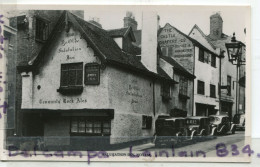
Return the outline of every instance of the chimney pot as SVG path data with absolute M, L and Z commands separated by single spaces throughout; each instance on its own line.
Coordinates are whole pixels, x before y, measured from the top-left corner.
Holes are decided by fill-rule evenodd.
M 133 31 L 137 30 L 137 25 L 138 25 L 135 19 L 135 18 L 134 14 L 130 11 L 127 11 L 126 13 L 126 17 L 124 17 L 124 27 L 132 27 Z
M 102 28 L 102 25 L 98 22 L 101 20 L 97 17 L 91 17 L 89 21 L 91 23 L 100 28 Z

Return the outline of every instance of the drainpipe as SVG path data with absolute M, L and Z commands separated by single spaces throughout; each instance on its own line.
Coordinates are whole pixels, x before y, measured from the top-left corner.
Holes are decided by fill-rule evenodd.
M 239 105 L 238 98 L 238 90 L 239 82 L 238 84 L 239 78 L 239 65 L 237 65 L 237 70 L 236 83 L 236 109 L 235 114 L 238 114 L 238 103 Z M 233 116 L 233 115 L 232 114 L 232 116 Z

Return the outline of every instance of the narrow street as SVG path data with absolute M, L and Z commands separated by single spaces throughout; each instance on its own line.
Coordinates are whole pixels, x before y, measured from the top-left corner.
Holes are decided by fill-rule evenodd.
M 187 152 L 187 156 L 191 156 L 191 151 L 192 153 L 193 151 L 194 157 L 197 151 L 201 151 L 205 152 L 207 157 L 216 157 L 216 145 L 220 143 L 224 143 L 225 144 L 228 151 L 229 152 L 227 156 L 232 156 L 232 150 L 231 145 L 236 145 L 239 152 L 239 155 L 235 155 L 238 156 L 242 156 L 244 155 L 240 152 L 246 144 L 244 142 L 245 140 L 244 131 L 236 131 L 236 133 L 223 136 L 218 136 L 213 138 L 209 138 L 204 141 L 199 141 L 195 143 L 189 142 L 184 143 L 180 145 L 181 144 L 179 144 L 175 146 L 174 147 L 175 154 L 179 154 L 177 153 L 185 151 Z M 153 152 L 167 151 L 170 155 L 172 152 L 172 148 L 171 146 L 157 147 L 152 143 L 149 143 L 141 145 L 135 146 L 133 148 L 134 151 L 143 151 L 147 150 Z M 129 148 L 124 148 L 126 149 L 116 150 L 119 151 L 129 151 Z

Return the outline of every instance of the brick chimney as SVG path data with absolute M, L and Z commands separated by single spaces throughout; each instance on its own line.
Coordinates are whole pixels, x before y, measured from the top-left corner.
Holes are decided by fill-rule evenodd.
M 87 22 L 89 22 L 100 28 L 102 28 L 102 26 L 99 22 L 99 18 L 95 17 L 91 17 L 93 18 L 89 18 L 91 19 Z
M 221 15 L 220 17 L 220 13 L 216 13 L 210 16 L 210 38 L 214 40 L 222 39 L 221 38 L 221 37 L 223 30 L 223 21 Z
M 128 11 L 126 13 L 126 17 L 124 17 L 124 27 L 130 27 L 128 26 L 132 27 L 133 31 L 137 30 L 137 25 L 138 25 L 135 19 L 135 17 L 132 12 Z
M 158 62 L 157 55 L 157 37 L 158 19 L 157 12 L 151 11 L 145 11 L 143 12 L 142 23 L 142 27 L 141 46 L 141 62 L 145 65 L 147 69 L 155 73 L 157 73 L 157 60 Z

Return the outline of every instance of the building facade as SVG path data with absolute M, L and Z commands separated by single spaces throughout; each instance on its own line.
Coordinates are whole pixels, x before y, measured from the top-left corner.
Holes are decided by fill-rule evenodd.
M 220 114 L 226 114 L 232 119 L 235 114 L 241 112 L 243 113 L 245 109 L 245 92 L 244 88 L 238 84 L 240 78 L 246 75 L 244 71 L 246 66 L 239 66 L 242 68 L 237 68 L 237 66 L 232 64 L 228 57 L 226 48 L 225 44 L 231 42 L 232 35 L 231 37 L 223 33 L 223 21 L 221 16 L 218 12 L 210 16 L 210 31 L 209 35 L 205 35 L 200 28 L 196 25 L 194 26 L 189 34 L 189 36 L 195 39 L 201 43 L 213 52 L 220 55 L 219 64 L 219 83 L 218 91 L 220 102 Z M 245 59 L 245 46 L 243 46 L 242 51 L 242 59 Z M 240 72 L 237 71 L 240 70 Z
M 193 80 L 195 76 L 189 72 L 175 61 L 170 60 L 162 55 L 157 40 L 157 14 L 152 12 L 143 15 L 141 56 L 132 51 L 131 44 L 136 41 L 131 28 L 123 29 L 125 35 L 121 36 L 119 30 L 107 31 L 93 23 L 84 20 L 69 12 L 65 11 L 61 15 L 46 42 L 42 47 L 37 55 L 23 65 L 17 66 L 22 78 L 22 98 L 21 110 L 24 115 L 25 136 L 42 136 L 46 147 L 51 148 L 67 149 L 72 148 L 85 149 L 93 146 L 95 148 L 124 143 L 145 139 L 150 139 L 155 133 L 154 123 L 159 114 L 168 114 L 172 111 L 187 112 L 192 106 Z M 145 17 L 154 18 L 149 20 Z
M 169 57 L 175 60 L 191 73 L 197 77 L 194 81 L 193 88 L 194 99 L 192 102 L 193 109 L 190 111 L 190 115 L 197 116 L 206 116 L 214 114 L 217 114 L 219 107 L 217 90 L 218 82 L 218 78 L 219 72 L 218 55 L 207 47 L 196 40 L 183 33 L 176 28 L 167 23 L 164 27 L 159 30 L 158 40 L 160 45 L 164 56 Z
M 14 67 L 24 65 L 36 55 L 42 47 L 46 41 L 50 32 L 51 32 L 62 12 L 63 11 L 45 10 L 11 10 L 6 12 L 5 16 L 7 19 L 9 21 L 4 24 L 18 31 L 13 38 L 14 43 L 12 51 L 13 51 L 12 62 Z M 23 120 L 25 115 L 21 112 L 22 90 L 22 84 L 21 76 L 16 69 L 12 67 L 12 74 L 14 78 L 9 84 L 12 85 L 13 94 L 15 94 L 15 105 L 9 105 L 14 108 L 13 115 L 9 114 L 8 119 L 14 119 L 13 126 L 7 130 L 7 136 L 22 136 L 26 135 L 25 128 L 27 123 Z M 79 16 L 83 17 L 83 11 L 71 11 Z M 11 73 L 11 69 L 7 71 Z

